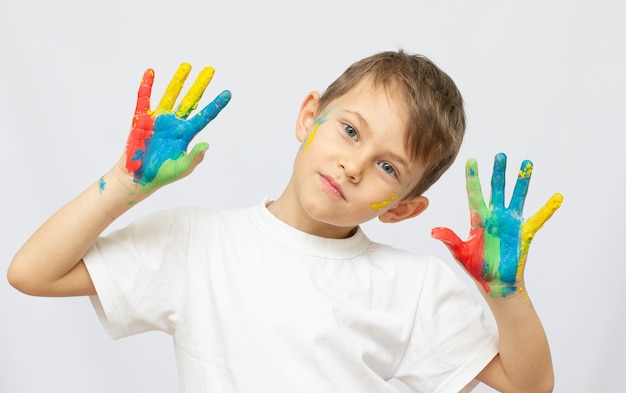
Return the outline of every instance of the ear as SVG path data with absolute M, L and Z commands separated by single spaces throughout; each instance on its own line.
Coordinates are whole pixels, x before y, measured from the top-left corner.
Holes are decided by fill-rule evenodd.
M 425 196 L 418 196 L 401 202 L 398 205 L 388 210 L 379 216 L 379 220 L 384 223 L 393 223 L 402 221 L 416 216 L 422 213 L 428 207 L 429 201 Z
M 296 136 L 299 142 L 303 142 L 315 120 L 319 103 L 320 95 L 317 91 L 311 91 L 305 98 L 301 105 L 296 122 Z

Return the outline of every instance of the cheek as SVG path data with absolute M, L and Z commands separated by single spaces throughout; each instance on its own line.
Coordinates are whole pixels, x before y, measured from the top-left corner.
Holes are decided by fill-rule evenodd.
M 301 148 L 303 151 L 307 151 L 315 138 L 316 130 L 317 130 L 317 126 L 315 126 L 309 133 L 303 141 Z
M 320 124 L 322 124 L 326 121 L 326 117 L 322 116 L 316 120 L 311 130 L 308 135 L 304 140 L 301 148 L 305 151 L 307 150 L 315 138 L 317 130 Z

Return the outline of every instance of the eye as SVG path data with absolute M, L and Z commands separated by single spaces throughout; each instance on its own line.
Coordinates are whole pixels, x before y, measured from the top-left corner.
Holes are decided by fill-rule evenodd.
M 351 126 L 347 124 L 345 124 L 343 125 L 345 133 L 350 137 L 350 138 L 355 139 L 358 137 L 358 134 L 356 130 Z
M 388 174 L 389 174 L 396 177 L 397 173 L 395 169 L 392 165 L 387 162 L 381 162 L 377 164 Z

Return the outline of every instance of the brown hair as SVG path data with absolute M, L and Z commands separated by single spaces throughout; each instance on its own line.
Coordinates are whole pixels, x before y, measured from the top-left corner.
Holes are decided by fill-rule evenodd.
M 462 97 L 453 80 L 424 55 L 408 54 L 401 50 L 396 52 L 382 52 L 363 59 L 353 64 L 329 86 L 320 98 L 318 112 L 322 111 L 334 100 L 345 94 L 363 80 L 370 77 L 375 86 L 382 86 L 388 91 L 404 99 L 409 116 L 405 142 L 409 156 L 415 162 L 425 166 L 425 171 L 419 182 L 408 194 L 405 199 L 423 194 L 450 166 L 458 154 L 466 126 Z

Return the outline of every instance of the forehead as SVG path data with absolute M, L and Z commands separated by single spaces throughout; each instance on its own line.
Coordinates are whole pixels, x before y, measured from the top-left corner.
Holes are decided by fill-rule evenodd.
M 343 109 L 356 112 L 369 123 L 391 126 L 393 124 L 395 130 L 403 135 L 407 132 L 409 121 L 409 113 L 405 98 L 401 90 L 396 87 L 394 83 L 387 85 L 380 82 L 376 82 L 370 77 L 362 80 L 336 99 L 329 103 L 328 107 L 339 107 Z

